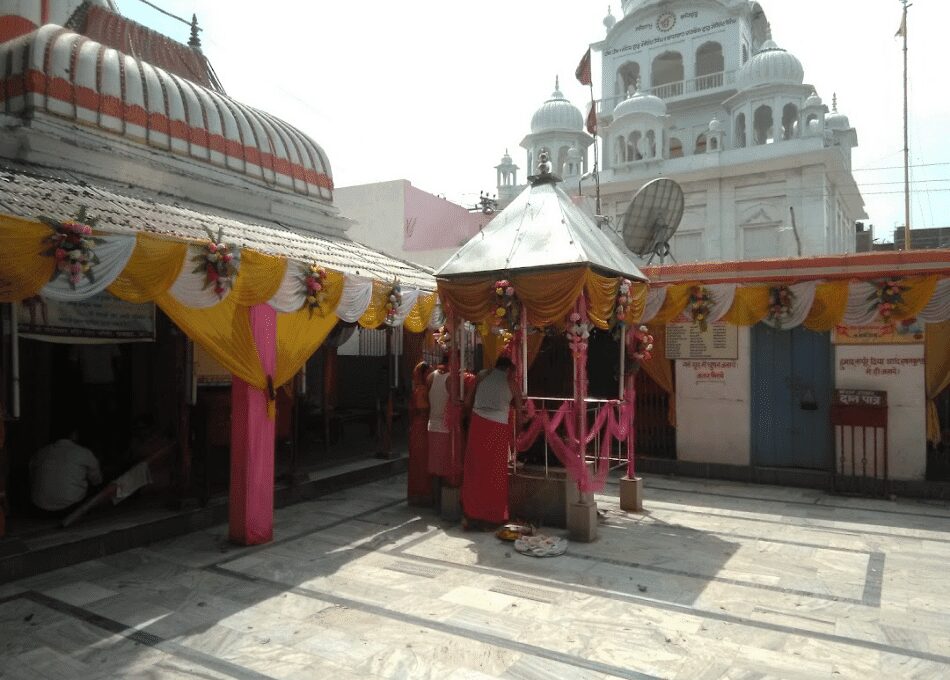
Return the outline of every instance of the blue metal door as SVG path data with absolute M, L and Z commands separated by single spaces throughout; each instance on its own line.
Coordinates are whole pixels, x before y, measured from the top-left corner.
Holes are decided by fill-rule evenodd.
M 832 461 L 830 419 L 830 401 L 832 393 L 832 373 L 830 334 L 813 332 L 801 327 L 790 330 L 775 330 L 762 323 L 752 328 L 752 463 L 761 466 L 830 469 Z

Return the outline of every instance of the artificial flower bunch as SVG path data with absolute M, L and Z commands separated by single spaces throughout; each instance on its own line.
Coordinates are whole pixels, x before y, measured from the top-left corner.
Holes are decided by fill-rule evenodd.
M 580 357 L 587 349 L 591 328 L 591 324 L 583 319 L 580 313 L 575 311 L 569 316 L 566 328 L 566 335 L 575 358 Z
M 646 325 L 641 325 L 639 328 L 632 331 L 629 347 L 631 351 L 630 357 L 638 362 L 648 361 L 652 359 L 652 353 L 654 346 L 654 338 Z
M 216 295 L 221 299 L 227 289 L 233 285 L 233 279 L 237 274 L 237 267 L 238 251 L 235 245 L 225 243 L 223 239 L 223 229 L 219 228 L 216 237 L 211 231 L 207 230 L 209 240 L 204 247 L 204 251 L 193 258 L 196 263 L 193 273 L 205 273 L 205 279 L 204 290 L 212 286 Z
M 615 308 L 615 318 L 619 324 L 625 324 L 631 299 L 630 293 L 632 282 L 625 278 L 621 278 L 618 289 Z
M 328 275 L 326 269 L 314 263 L 304 267 L 304 273 L 303 282 L 305 287 L 306 297 L 306 302 L 311 317 L 315 310 L 323 314 L 322 306 L 326 300 L 327 292 L 327 281 Z
M 768 319 L 774 323 L 780 329 L 783 319 L 787 318 L 792 312 L 792 307 L 795 301 L 795 293 L 786 285 L 769 287 Z
M 508 330 L 517 330 L 518 308 L 516 304 L 516 292 L 510 281 L 506 279 L 502 279 L 495 282 L 494 287 L 494 310 L 491 320 L 493 333 L 501 334 Z
M 41 218 L 54 232 L 46 240 L 50 247 L 43 254 L 55 258 L 55 267 L 51 281 L 62 275 L 67 276 L 70 287 L 74 290 L 84 277 L 91 283 L 95 281 L 93 266 L 101 263 L 93 248 L 103 241 L 92 236 L 92 227 L 98 219 L 87 217 L 86 206 L 81 206 L 75 220 L 60 222 L 47 218 Z
M 397 312 L 402 303 L 402 299 L 401 288 L 398 280 L 396 280 L 388 295 L 386 303 L 386 314 L 385 323 L 390 326 L 394 326 L 396 323 Z
M 448 352 L 452 346 L 452 335 L 447 326 L 443 325 L 432 334 L 435 341 L 444 352 Z
M 706 288 L 702 286 L 693 286 L 690 291 L 688 307 L 687 306 L 688 313 L 694 322 L 698 324 L 701 331 L 704 332 L 708 329 L 708 321 L 711 310 L 712 301 Z
M 872 303 L 869 311 L 876 311 L 884 322 L 890 323 L 898 305 L 904 304 L 903 293 L 907 291 L 909 287 L 901 285 L 902 278 L 898 277 L 893 277 L 873 282 L 876 290 L 866 299 Z

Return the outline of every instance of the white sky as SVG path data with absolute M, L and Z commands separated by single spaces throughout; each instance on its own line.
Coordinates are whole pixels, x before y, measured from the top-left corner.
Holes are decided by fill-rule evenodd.
M 495 167 L 507 147 L 520 168 L 519 181 L 525 177 L 525 156 L 518 144 L 528 131 L 532 114 L 549 95 L 558 74 L 564 94 L 584 112 L 590 94 L 572 76 L 588 44 L 601 39 L 608 0 L 409 0 L 404 2 L 315 0 L 152 0 L 176 16 L 198 15 L 204 48 L 230 96 L 281 117 L 313 137 L 328 153 L 337 186 L 404 178 L 420 188 L 467 205 L 475 204 L 480 190 L 495 191 Z M 901 6 L 898 0 L 761 0 L 777 43 L 801 59 L 806 77 L 830 107 L 833 91 L 838 93 L 839 108 L 857 130 L 860 144 L 854 153 L 854 167 L 877 238 L 890 241 L 894 226 L 903 225 L 902 42 L 893 35 L 900 25 Z M 950 109 L 945 42 L 950 36 L 950 1 L 916 0 L 910 12 L 912 227 L 950 226 Z M 137 0 L 116 0 L 121 13 L 185 42 L 189 29 Z M 599 61 L 595 55 L 595 94 L 599 97 Z M 621 18 L 620 0 L 611 0 L 614 16 Z

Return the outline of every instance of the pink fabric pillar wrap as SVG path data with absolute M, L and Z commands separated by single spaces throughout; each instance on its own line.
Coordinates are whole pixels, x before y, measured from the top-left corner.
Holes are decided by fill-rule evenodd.
M 254 545 L 270 542 L 273 537 L 274 451 L 275 421 L 268 417 L 268 396 L 266 391 L 254 388 L 238 378 L 233 376 L 232 389 L 231 453 L 231 470 L 229 504 L 229 537 L 231 541 L 243 545 Z M 276 365 L 276 311 L 267 304 L 250 307 L 249 314 L 252 333 L 265 376 L 273 376 Z

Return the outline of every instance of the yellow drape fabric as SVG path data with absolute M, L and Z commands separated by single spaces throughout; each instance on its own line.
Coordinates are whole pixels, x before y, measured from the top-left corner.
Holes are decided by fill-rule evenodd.
M 670 322 L 677 318 L 684 310 L 688 302 L 690 291 L 696 284 L 692 283 L 686 283 L 682 284 L 668 285 L 666 298 L 663 305 L 653 319 L 648 322 L 651 326 L 660 326 Z
M 277 315 L 277 361 L 274 385 L 278 387 L 290 381 L 319 347 L 339 320 L 332 310 L 336 309 L 343 291 L 345 277 L 337 272 L 328 270 L 325 290 L 327 295 L 324 307 L 327 311 L 322 315 L 317 311 L 312 312 L 306 307 L 294 313 Z
M 229 295 L 239 306 L 248 307 L 265 303 L 275 295 L 280 286 L 286 271 L 287 259 L 268 255 L 248 250 L 242 250 L 238 272 L 233 283 L 233 288 Z
M 654 338 L 654 346 L 651 360 L 641 363 L 642 370 L 661 388 L 668 394 L 668 411 L 667 416 L 669 424 L 675 428 L 676 420 L 674 373 L 673 361 L 667 359 L 665 352 L 666 330 L 665 325 L 657 325 L 650 323 L 649 332 Z
M 151 301 L 171 287 L 185 265 L 184 261 L 187 253 L 187 244 L 157 237 L 149 234 L 139 234 L 136 238 L 136 246 L 125 268 L 108 288 L 109 292 L 127 302 L 138 304 Z
M 416 333 L 421 333 L 426 331 L 438 296 L 434 293 L 429 294 L 420 294 L 415 305 L 407 316 L 404 322 L 404 327 L 411 332 Z
M 43 241 L 52 234 L 52 229 L 41 223 L 0 215 L 0 302 L 17 302 L 37 294 L 44 285 L 50 281 L 55 267 L 54 258 L 42 256 L 50 246 Z
M 842 322 L 847 307 L 849 292 L 849 281 L 835 281 L 819 284 L 816 288 L 815 298 L 811 310 L 802 325 L 812 331 L 821 332 L 831 331 Z
M 902 293 L 903 303 L 897 305 L 892 316 L 894 320 L 901 320 L 916 317 L 929 302 L 935 291 L 938 279 L 936 275 L 919 277 L 911 277 L 902 281 L 902 285 L 909 289 Z
M 501 336 L 491 333 L 485 325 L 478 325 L 483 349 L 483 363 L 482 368 L 493 368 L 496 360 L 505 347 Z M 542 333 L 528 334 L 527 343 L 528 354 L 527 358 L 528 368 L 532 366 L 540 350 L 544 337 Z M 520 345 L 512 348 L 513 352 L 521 352 Z
M 642 319 L 646 304 L 649 288 L 648 284 L 640 282 L 634 282 L 631 287 L 630 295 L 631 301 L 628 311 L 628 323 L 639 323 Z
M 513 276 L 511 280 L 515 288 L 518 299 L 524 304 L 528 314 L 528 320 L 531 325 L 542 326 L 562 324 L 573 308 L 580 296 L 587 279 L 588 267 L 582 267 Z
M 446 306 L 446 313 L 450 310 L 456 316 L 474 323 L 478 323 L 488 318 L 492 310 L 492 301 L 494 279 L 483 276 L 477 276 L 448 280 L 443 279 L 437 282 L 439 297 Z
M 386 302 L 394 284 L 373 280 L 373 289 L 371 301 L 363 315 L 358 321 L 359 325 L 365 328 L 374 329 L 383 324 L 386 318 Z
M 769 292 L 768 286 L 741 286 L 736 288 L 733 304 L 722 320 L 729 323 L 740 326 L 752 326 L 761 321 L 768 315 Z
M 620 279 L 616 277 L 607 277 L 588 270 L 584 287 L 587 296 L 588 308 L 588 317 L 592 324 L 598 328 L 605 330 L 609 328 L 609 324 L 615 308 Z
M 927 324 L 925 336 L 925 385 L 927 401 L 927 433 L 928 441 L 935 444 L 939 443 L 942 435 L 937 408 L 934 400 L 950 385 L 950 320 L 935 324 Z

